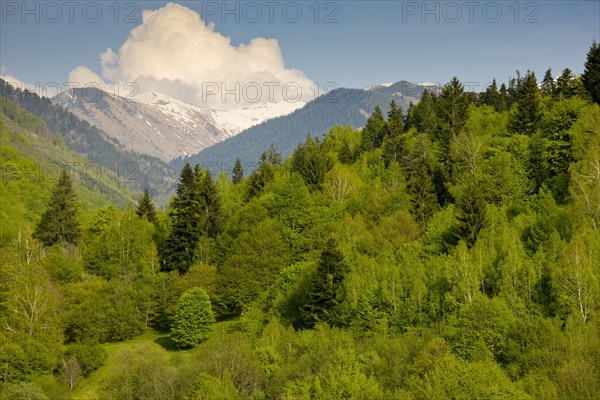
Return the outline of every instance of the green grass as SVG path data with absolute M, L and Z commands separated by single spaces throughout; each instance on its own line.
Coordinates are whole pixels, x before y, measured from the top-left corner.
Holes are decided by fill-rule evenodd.
M 118 367 L 117 363 L 121 354 L 125 351 L 135 350 L 143 346 L 151 346 L 177 360 L 177 365 L 185 363 L 198 351 L 199 347 L 194 348 L 187 350 L 178 350 L 169 336 L 168 332 L 161 332 L 154 330 L 150 330 L 145 333 L 128 341 L 104 344 L 103 346 L 106 351 L 107 355 L 104 365 L 79 382 L 72 392 L 72 399 L 77 400 L 84 400 L 99 399 L 101 396 L 102 389 L 110 375 Z M 236 320 L 228 321 L 218 322 L 216 326 L 216 331 L 228 332 L 235 326 Z

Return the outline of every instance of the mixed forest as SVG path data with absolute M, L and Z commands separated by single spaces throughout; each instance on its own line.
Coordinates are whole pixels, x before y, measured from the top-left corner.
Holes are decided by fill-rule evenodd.
M 596 399 L 600 388 L 600 46 L 595 42 L 588 52 L 584 75 L 576 76 L 567 68 L 556 78 L 550 70 L 539 80 L 532 70 L 478 93 L 467 92 L 455 77 L 438 94 L 425 92 L 421 100 L 404 111 L 393 102 L 385 115 L 377 106 L 363 129 L 335 125 L 324 138 L 309 137 L 285 160 L 273 145 L 265 150 L 255 171 L 245 171 L 239 161 L 231 173 L 214 176 L 201 166 L 186 164 L 180 173 L 176 192 L 162 211 L 148 190 L 136 194 L 108 179 L 88 183 L 66 169 L 49 177 L 44 172 L 2 176 L 0 296 L 0 386 L 3 399 L 365 399 Z M 2 98 L 2 158 L 24 164 L 35 155 L 29 148 L 39 141 L 68 152 L 59 139 L 39 136 L 48 127 L 19 105 Z

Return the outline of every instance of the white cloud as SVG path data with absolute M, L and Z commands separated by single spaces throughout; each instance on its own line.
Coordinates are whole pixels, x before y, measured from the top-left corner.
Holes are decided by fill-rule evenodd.
M 96 75 L 98 82 L 114 82 L 123 85 L 128 82 L 137 82 L 140 93 L 155 91 L 198 105 L 226 109 L 254 103 L 287 99 L 293 102 L 300 87 L 302 97 L 297 100 L 307 101 L 314 94 L 310 89 L 312 83 L 301 71 L 286 68 L 277 40 L 272 39 L 256 38 L 237 47 L 232 45 L 229 38 L 214 31 L 214 25 L 205 23 L 197 12 L 177 4 L 170 3 L 156 11 L 144 11 L 142 24 L 131 30 L 128 38 L 117 52 L 109 48 L 100 55 L 103 81 Z M 92 77 L 93 72 L 84 67 L 78 67 L 69 75 L 80 79 Z M 237 96 L 233 94 L 225 95 L 225 89 L 235 91 Z

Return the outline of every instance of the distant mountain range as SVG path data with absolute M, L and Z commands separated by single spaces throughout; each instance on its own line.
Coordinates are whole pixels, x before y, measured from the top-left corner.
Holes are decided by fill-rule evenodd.
M 128 170 L 123 172 L 123 166 L 135 169 L 135 179 L 128 186 L 138 190 L 146 186 L 161 197 L 158 201 L 163 204 L 168 200 L 177 178 L 177 173 L 184 163 L 200 164 L 216 172 L 230 172 L 236 159 L 240 158 L 246 166 L 246 173 L 253 169 L 263 151 L 273 143 L 284 158 L 289 156 L 296 146 L 304 141 L 309 133 L 314 137 L 325 135 L 334 124 L 362 128 L 376 105 L 386 113 L 393 99 L 406 111 L 409 104 L 418 102 L 424 90 L 439 92 L 440 86 L 428 83 L 416 84 L 405 81 L 372 86 L 362 89 L 340 88 L 327 93 L 306 104 L 285 102 L 260 104 L 224 111 L 198 107 L 159 93 L 148 93 L 129 100 L 93 88 L 73 89 L 59 94 L 51 99 L 41 98 L 35 93 L 21 91 L 0 79 L 2 95 L 14 101 L 46 122 L 52 131 L 61 133 L 66 144 L 92 161 L 123 174 L 133 174 Z
M 75 115 L 100 129 L 127 149 L 134 152 L 154 156 L 167 162 L 175 158 L 195 154 L 252 126 L 259 124 L 268 119 L 290 113 L 305 104 L 285 102 L 258 104 L 224 111 L 198 107 L 159 93 L 147 93 L 128 99 L 104 92 L 98 89 L 90 87 L 73 89 L 63 92 L 52 98 L 52 102 L 63 107 Z
M 212 170 L 231 172 L 236 158 L 240 158 L 247 171 L 253 169 L 261 154 L 265 150 L 273 143 L 284 158 L 291 154 L 298 144 L 304 142 L 308 134 L 316 137 L 327 133 L 333 125 L 349 125 L 355 128 L 362 128 L 375 107 L 380 106 L 384 112 L 389 111 L 389 103 L 394 100 L 406 111 L 409 104 L 418 102 L 425 89 L 437 93 L 441 90 L 441 86 L 429 83 L 417 84 L 405 81 L 367 87 L 363 89 L 352 89 L 340 88 L 327 93 L 310 102 L 303 107 L 288 115 L 268 120 L 189 157 L 180 157 L 170 164 L 179 170 L 186 162 L 193 164 L 198 163 Z

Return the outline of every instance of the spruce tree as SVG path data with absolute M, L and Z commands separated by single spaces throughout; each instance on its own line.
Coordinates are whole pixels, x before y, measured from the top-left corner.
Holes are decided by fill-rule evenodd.
M 344 280 L 350 269 L 345 262 L 342 254 L 338 249 L 335 240 L 330 239 L 327 243 L 325 248 L 321 254 L 317 268 L 313 276 L 307 302 L 301 308 L 301 313 L 302 319 L 306 328 L 311 328 L 321 321 L 332 325 L 336 325 L 340 323 L 339 312 L 339 306 L 343 301 L 345 296 L 344 287 Z
M 362 131 L 362 135 L 361 150 L 364 152 L 370 151 L 381 146 L 385 134 L 386 122 L 382 111 L 380 107 L 376 106 L 373 112 Z
M 449 150 L 449 145 L 453 137 L 457 136 L 465 126 L 468 116 L 467 111 L 469 106 L 467 97 L 464 91 L 464 87 L 456 77 L 453 77 L 451 81 L 445 85 L 439 97 L 437 109 L 437 114 L 440 121 L 439 138 L 444 150 Z M 449 151 L 445 152 L 449 155 Z
M 552 72 L 550 68 L 546 71 L 541 86 L 541 91 L 542 95 L 547 96 L 553 96 L 555 93 L 556 87 Z
M 529 71 L 520 86 L 520 94 L 514 111 L 511 116 L 509 127 L 510 130 L 515 133 L 525 134 L 531 136 L 535 133 L 539 126 L 541 119 L 541 93 L 538 87 L 535 75 L 532 71 Z
M 403 119 L 402 108 L 396 104 L 396 103 L 393 99 L 390 104 L 390 110 L 388 113 L 388 118 L 385 131 L 385 136 L 396 136 L 401 135 L 404 131 L 404 124 Z
M 486 220 L 486 204 L 478 185 L 474 182 L 470 182 L 466 186 L 457 201 L 458 212 L 457 221 L 458 222 L 456 234 L 457 238 L 463 240 L 469 248 L 473 247 L 481 230 L 485 226 Z
M 197 193 L 194 182 L 194 171 L 187 162 L 180 174 L 179 183 L 176 190 L 176 194 L 171 203 L 171 215 L 172 225 L 171 232 L 166 241 L 161 259 L 161 268 L 165 271 L 178 271 L 183 274 L 193 264 L 195 251 L 201 232 L 200 222 L 201 208 L 200 204 L 197 198 Z
M 196 192 L 197 200 L 200 210 L 200 226 L 201 224 L 200 234 L 208 237 L 215 238 L 221 232 L 223 223 L 221 209 L 221 201 L 215 184 L 212 179 L 212 175 L 208 169 L 202 169 L 197 164 L 194 171 L 195 179 L 194 189 Z
M 144 189 L 143 193 L 138 200 L 136 208 L 136 214 L 140 217 L 145 215 L 149 222 L 154 222 L 156 215 L 156 211 L 154 203 L 148 189 Z
M 80 237 L 80 224 L 78 218 L 78 205 L 70 176 L 66 170 L 62 170 L 58 182 L 53 190 L 48 206 L 36 228 L 33 234 L 34 238 L 40 241 L 47 247 L 57 244 L 65 245 L 69 244 L 73 245 L 77 244 Z
M 557 78 L 556 83 L 556 94 L 562 98 L 568 98 L 573 96 L 574 92 L 575 78 L 570 69 L 567 68 L 563 70 L 561 75 Z
M 319 141 L 309 137 L 305 143 L 299 145 L 292 155 L 292 171 L 298 173 L 304 180 L 308 187 L 312 190 L 319 190 L 325 179 L 326 174 L 330 171 L 333 166 L 333 162 L 329 155 Z
M 509 100 L 508 91 L 506 85 L 507 84 L 502 83 L 500 87 L 499 94 L 499 106 L 498 111 L 507 111 L 509 108 Z
M 500 93 L 499 95 L 497 84 L 494 78 L 492 83 L 486 90 L 483 94 L 483 103 L 487 105 L 492 106 L 498 112 L 500 108 Z
M 241 161 L 238 156 L 235 162 L 232 173 L 232 180 L 234 184 L 239 184 L 243 179 L 243 168 L 241 162 Z
M 587 55 L 586 61 L 584 65 L 584 72 L 581 78 L 582 78 L 583 85 L 591 97 L 594 102 L 600 104 L 600 45 L 594 41 Z

